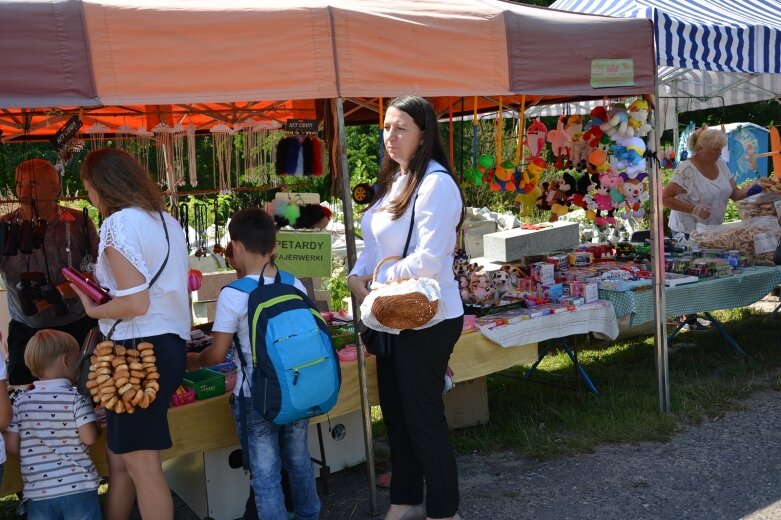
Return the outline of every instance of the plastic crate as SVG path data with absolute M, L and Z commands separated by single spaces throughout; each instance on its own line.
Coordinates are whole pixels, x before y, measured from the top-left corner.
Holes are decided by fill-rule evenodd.
M 216 396 L 221 395 L 225 392 L 225 374 L 208 369 L 200 369 L 194 372 L 186 372 L 181 385 L 194 389 L 196 395 L 196 399 L 200 400 Z
M 228 362 L 217 365 L 208 367 L 210 370 L 221 373 L 225 376 L 225 392 L 232 392 L 236 384 L 238 371 L 235 364 L 232 362 Z
M 194 389 L 189 387 L 184 387 L 185 392 L 181 393 L 173 393 L 171 400 L 171 406 L 175 407 L 184 405 L 195 401 L 196 397 L 196 393 Z

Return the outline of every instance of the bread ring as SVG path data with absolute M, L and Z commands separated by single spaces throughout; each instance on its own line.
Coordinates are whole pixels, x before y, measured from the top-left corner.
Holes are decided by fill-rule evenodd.
M 136 390 L 136 392 L 132 400 L 132 405 L 136 406 L 138 406 L 144 395 L 143 391 Z
M 156 364 L 153 362 L 146 362 L 142 364 L 142 365 L 145 370 L 149 370 L 147 369 L 152 368 L 156 369 Z
M 117 388 L 121 388 L 125 386 L 127 384 L 129 384 L 129 378 L 125 377 L 123 377 L 115 380 L 115 387 Z
M 126 413 L 131 414 L 132 414 L 135 412 L 135 408 L 132 404 L 128 403 L 125 403 L 125 409 Z
M 120 392 L 120 396 L 121 394 L 123 400 L 127 402 L 131 402 L 137 391 L 131 384 L 129 389 L 122 392 L 123 388 Z
M 123 396 L 125 393 L 132 389 L 133 389 L 133 385 L 129 383 L 127 383 L 121 386 L 118 385 L 119 390 L 118 391 L 119 395 Z
M 98 357 L 98 361 L 101 362 L 101 361 L 110 363 L 114 358 L 114 356 L 112 355 L 101 355 L 99 356 Z
M 116 404 L 118 401 L 117 395 L 108 400 L 104 406 L 108 409 L 113 409 Z
M 92 364 L 94 364 L 98 362 L 98 357 L 96 354 L 92 354 L 90 357 L 90 360 Z
M 89 373 L 88 374 L 88 380 L 95 380 L 97 377 L 97 373 L 91 368 Z
M 146 379 L 149 380 L 156 380 L 160 378 L 160 376 L 159 372 L 155 371 L 154 372 L 150 372 L 146 374 Z
M 136 377 L 130 377 L 129 379 L 129 383 L 136 385 L 138 385 L 141 383 L 141 379 Z
M 129 371 L 129 368 L 127 364 L 124 363 L 114 368 L 118 372 L 125 371 Z
M 114 351 L 113 346 L 109 346 L 105 347 L 100 347 L 95 349 L 95 353 L 99 356 L 103 356 L 107 355 L 114 354 Z
M 96 345 L 96 349 L 98 349 L 108 347 L 114 347 L 114 342 L 111 340 L 103 340 L 105 341 L 100 342 Z
M 143 392 L 140 394 L 143 396 L 139 403 L 139 406 L 143 409 L 147 409 L 151 401 L 149 395 Z
M 117 367 L 125 363 L 125 360 L 121 357 L 116 357 L 111 361 L 111 365 L 114 367 Z
M 129 378 L 131 374 L 130 373 L 130 372 L 126 370 L 120 371 L 119 370 L 114 372 L 113 377 L 116 379 L 125 378 Z
M 110 377 L 111 376 L 103 374 L 105 375 L 98 375 L 96 379 L 96 383 L 99 385 L 101 385 L 110 378 Z
M 129 374 L 131 377 L 144 378 L 145 375 L 143 371 L 141 370 L 131 370 Z
M 148 390 L 154 390 L 155 392 L 159 391 L 159 385 L 156 381 L 152 381 L 145 384 L 145 391 Z
M 95 372 L 97 375 L 101 375 L 105 374 L 110 375 L 112 372 L 110 368 L 106 367 L 99 367 L 101 368 L 97 368 Z
M 133 349 L 128 349 L 126 352 L 126 357 L 131 358 L 136 358 L 140 357 L 140 353 L 137 350 Z
M 143 354 L 143 352 L 148 350 L 153 349 L 153 344 L 149 342 L 141 342 L 136 346 L 137 350 Z
M 125 356 L 127 350 L 124 346 L 118 345 L 115 348 L 115 352 L 117 356 Z
M 130 370 L 141 370 L 144 368 L 142 363 L 140 363 L 135 361 L 130 363 L 129 362 L 129 366 Z
M 85 385 L 87 389 L 91 389 L 97 387 L 97 384 L 95 380 L 88 380 Z
M 116 389 L 117 388 L 112 385 L 106 385 L 105 387 L 101 387 L 100 390 L 100 394 L 103 395 L 113 395 L 116 393 Z

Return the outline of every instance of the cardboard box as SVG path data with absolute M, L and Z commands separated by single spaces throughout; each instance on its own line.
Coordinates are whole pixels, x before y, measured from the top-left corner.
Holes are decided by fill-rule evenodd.
M 446 418 L 451 429 L 467 427 L 487 423 L 489 419 L 486 376 L 475 379 L 456 383 L 455 387 L 443 397 Z

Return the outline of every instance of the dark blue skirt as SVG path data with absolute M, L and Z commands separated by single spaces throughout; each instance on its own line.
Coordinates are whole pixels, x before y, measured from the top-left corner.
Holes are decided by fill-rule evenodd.
M 169 430 L 167 415 L 172 395 L 182 380 L 186 366 L 186 341 L 173 333 L 156 336 L 116 341 L 117 344 L 130 348 L 144 340 L 153 344 L 157 367 L 160 374 L 159 382 L 160 388 L 156 398 L 145 410 L 138 406 L 133 414 L 123 413 L 119 414 L 106 409 L 107 437 L 107 444 L 112 453 L 119 454 L 142 450 L 164 450 L 173 446 Z

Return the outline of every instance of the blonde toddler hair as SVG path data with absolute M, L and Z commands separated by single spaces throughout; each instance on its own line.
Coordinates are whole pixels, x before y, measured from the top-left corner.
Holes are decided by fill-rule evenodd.
M 24 355 L 24 361 L 27 366 L 35 377 L 39 377 L 42 373 L 56 361 L 61 355 L 79 351 L 79 346 L 75 338 L 69 334 L 61 331 L 49 329 L 44 329 L 37 332 L 27 343 Z

